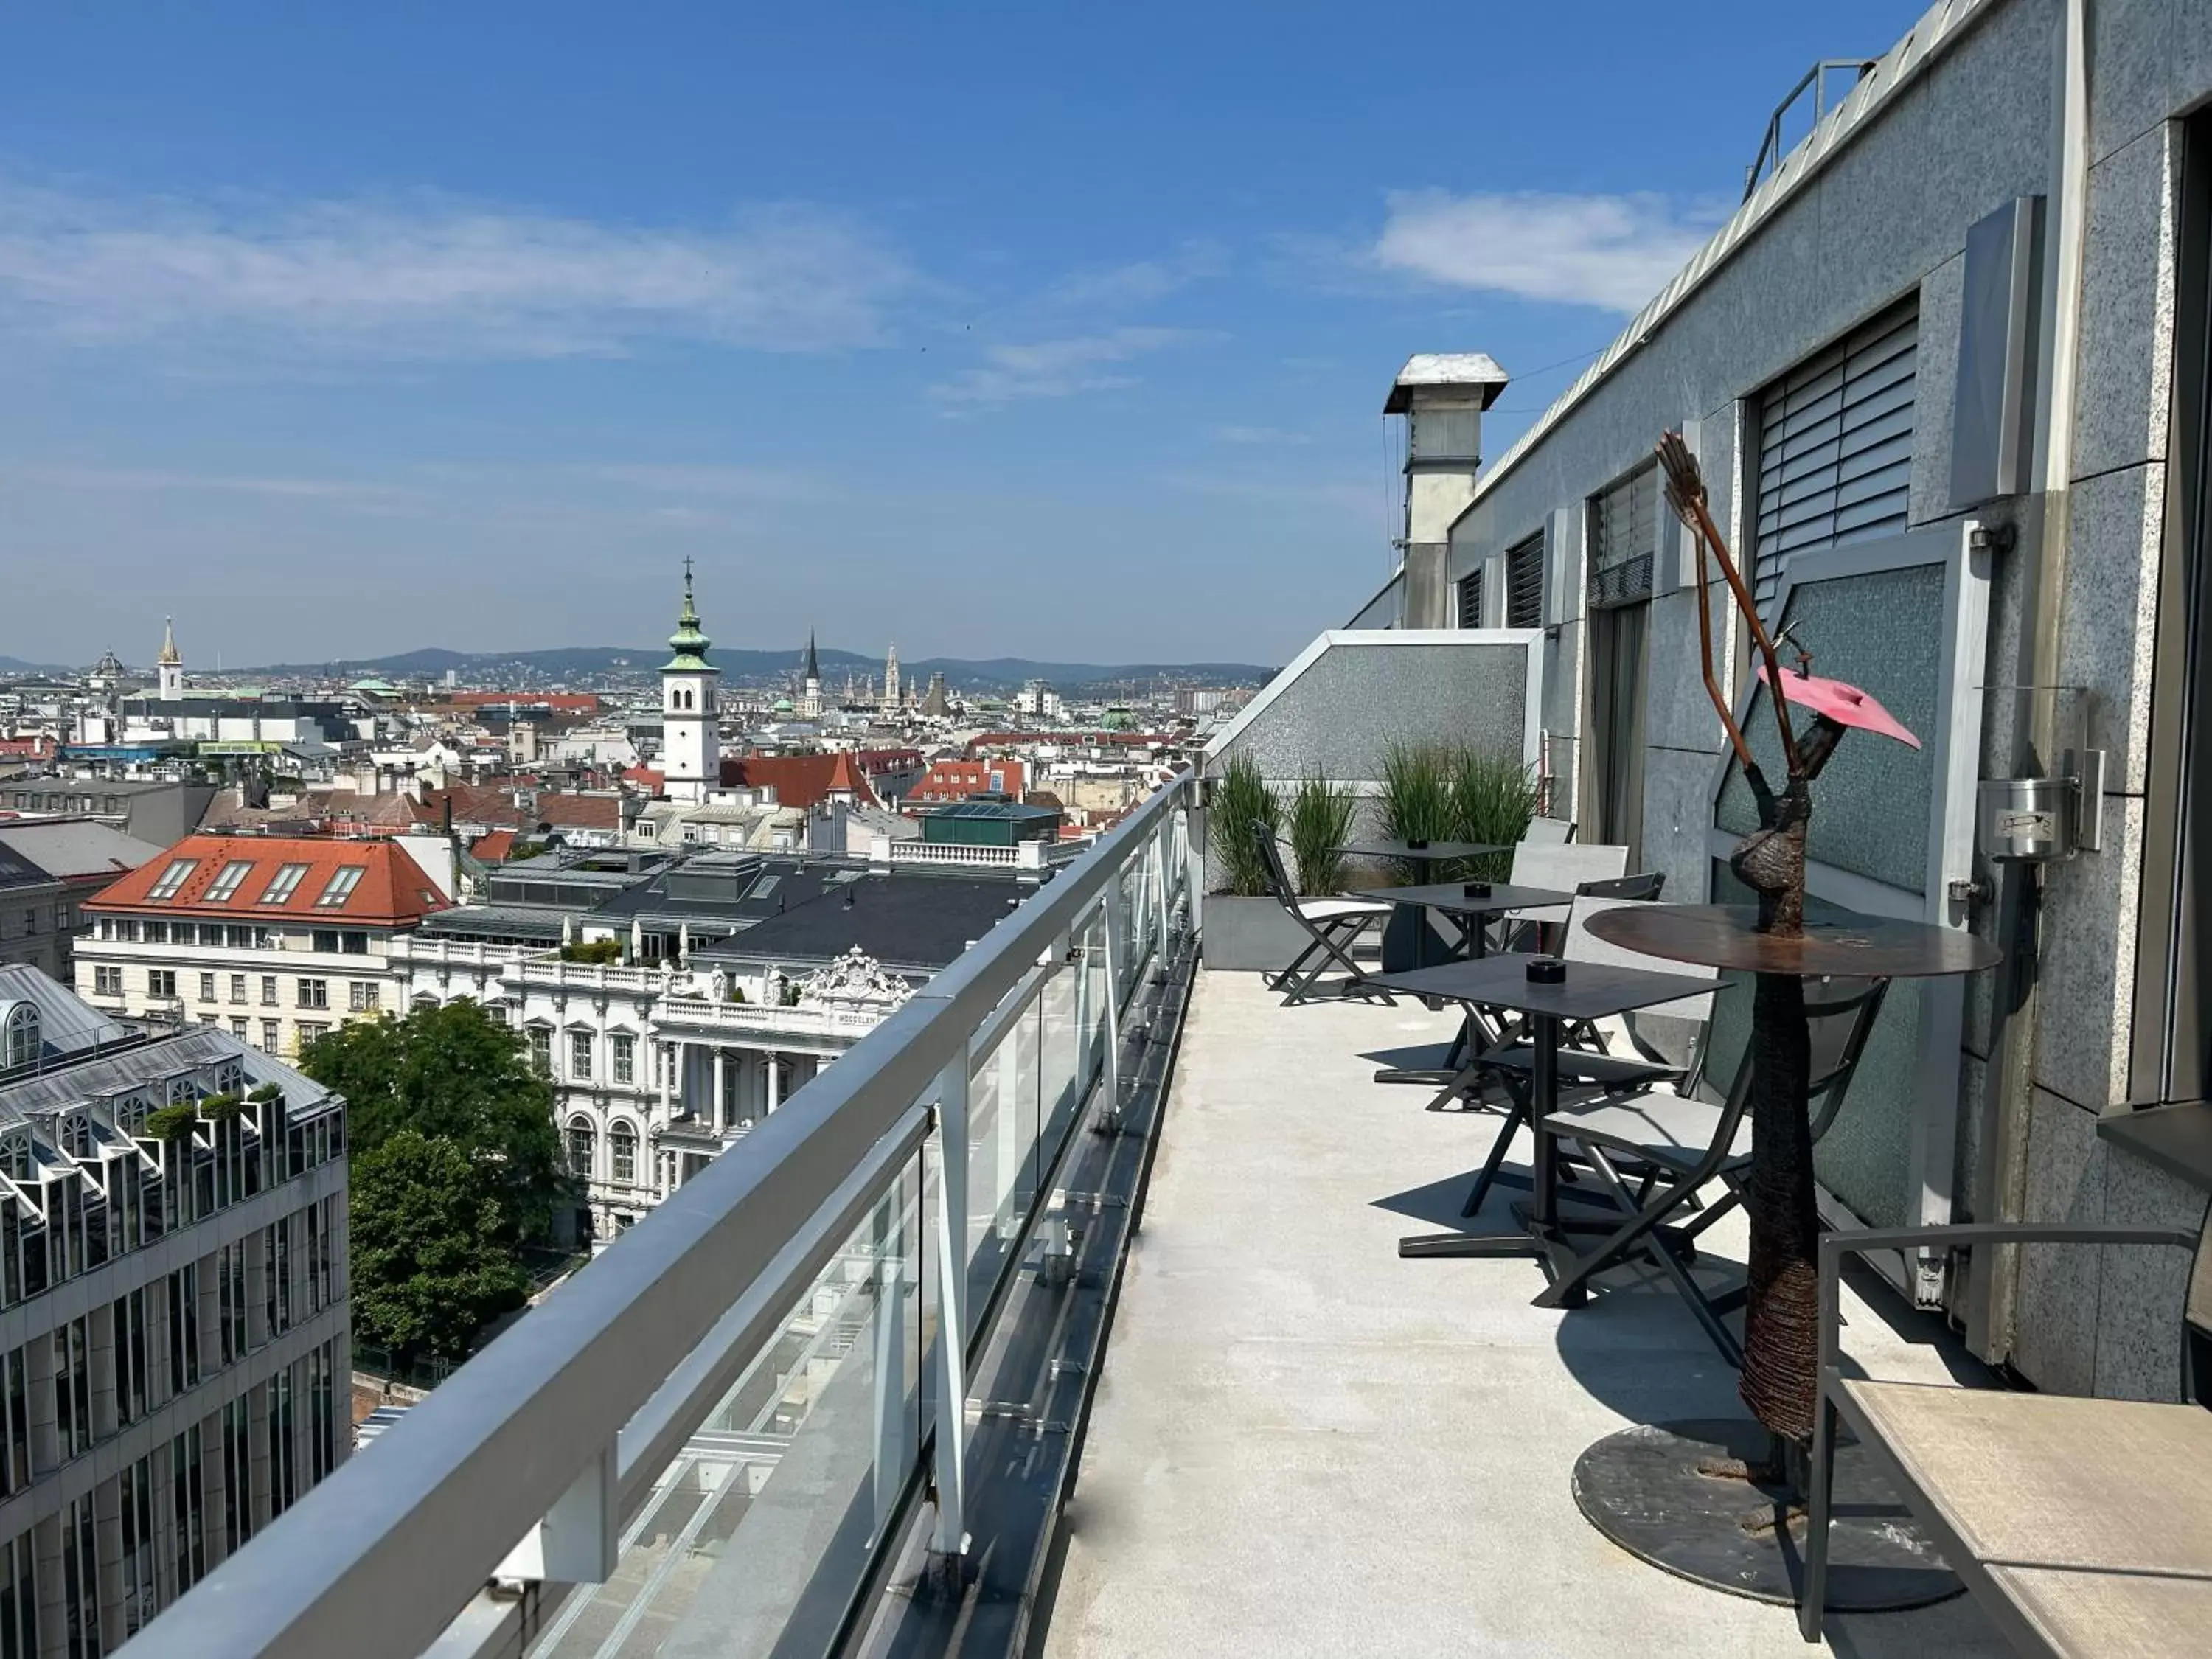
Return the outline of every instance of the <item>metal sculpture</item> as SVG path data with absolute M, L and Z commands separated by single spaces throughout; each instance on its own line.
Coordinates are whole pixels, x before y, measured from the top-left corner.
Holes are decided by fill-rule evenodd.
M 1863 729 L 1918 747 L 1918 740 L 1863 690 L 1809 673 L 1810 655 L 1798 650 L 1796 665 L 1787 668 L 1711 514 L 1698 466 L 1678 433 L 1668 432 L 1657 447 L 1670 507 L 1692 533 L 1696 550 L 1698 610 L 1703 679 L 1754 803 L 1759 822 L 1729 856 L 1730 868 L 1758 897 L 1757 933 L 1782 940 L 1803 934 L 1806 840 L 1812 811 L 1811 787 L 1848 729 Z M 1774 1438 L 1789 1475 L 1801 1474 L 1811 1438 L 1817 1393 L 1818 1218 L 1808 1109 L 1810 1060 L 1802 979 L 1797 970 L 1756 973 L 1752 1037 L 1751 1115 L 1755 1156 L 1745 1198 L 1751 1237 L 1741 1398 Z M 1784 775 L 1778 787 L 1765 774 L 1723 696 L 1714 670 L 1709 559 L 1717 566 L 1750 637 L 1776 725 Z M 1813 716 L 1810 729 L 1801 736 L 1790 714 L 1793 704 Z

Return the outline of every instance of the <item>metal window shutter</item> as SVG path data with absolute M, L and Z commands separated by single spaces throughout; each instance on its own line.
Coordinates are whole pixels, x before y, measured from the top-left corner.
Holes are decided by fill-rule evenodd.
M 1917 301 L 1908 300 L 1805 362 L 1765 391 L 1760 399 L 1753 586 L 1762 613 L 1767 613 L 1792 553 L 1901 531 L 1906 525 L 1914 429 Z
M 1462 579 L 1458 584 L 1458 625 L 1462 629 L 1477 629 L 1482 625 L 1482 571 L 1478 568 Z
M 1653 556 L 1656 542 L 1659 489 L 1656 464 L 1646 464 L 1589 499 L 1587 602 L 1595 608 L 1649 599 L 1653 588 Z
M 1531 629 L 1543 626 L 1543 590 L 1544 538 L 1540 531 L 1510 550 L 1506 555 L 1505 626 L 1517 629 Z

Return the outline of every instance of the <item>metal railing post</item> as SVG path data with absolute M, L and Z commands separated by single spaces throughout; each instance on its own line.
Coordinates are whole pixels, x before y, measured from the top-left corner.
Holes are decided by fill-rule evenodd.
M 958 1579 L 968 1544 L 964 1527 L 964 1465 L 966 1417 L 965 1359 L 969 1227 L 968 1207 L 969 1053 L 966 1045 L 939 1076 L 936 1121 L 939 1173 L 937 1212 L 938 1292 L 933 1479 L 936 1511 L 930 1548 L 933 1565 L 944 1577 Z
M 492 1575 L 495 1580 L 523 1583 L 604 1583 L 617 1569 L 617 1447 L 609 1442 L 596 1453 L 543 1521 L 526 1533 Z
M 1104 924 L 1107 990 L 1104 1010 L 1105 1039 L 1104 1075 L 1105 1103 L 1100 1119 L 1101 1131 L 1117 1133 L 1121 1127 L 1121 1041 L 1119 965 L 1121 948 L 1117 915 L 1117 882 L 1109 883 L 1102 908 Z
M 1168 951 L 1170 907 L 1168 887 L 1169 852 L 1167 828 L 1165 824 L 1151 842 L 1149 862 L 1154 903 L 1153 930 L 1154 971 L 1157 978 L 1165 978 Z
M 1005 1029 L 994 1054 L 996 1111 L 996 1188 L 992 1200 L 999 1237 L 1007 1241 L 1018 1237 L 1021 1230 L 1020 1217 L 1008 1200 L 1018 1185 L 1024 1153 L 1019 1110 L 1019 1075 L 1018 1063 L 1018 1019 Z
M 904 1301 L 906 1230 L 899 1194 L 902 1176 L 877 1202 L 871 1233 L 876 1256 L 877 1305 L 874 1311 L 872 1367 L 876 1411 L 876 1435 L 873 1474 L 874 1523 L 871 1536 L 880 1540 L 894 1513 L 912 1456 L 902 1360 L 906 1350 Z

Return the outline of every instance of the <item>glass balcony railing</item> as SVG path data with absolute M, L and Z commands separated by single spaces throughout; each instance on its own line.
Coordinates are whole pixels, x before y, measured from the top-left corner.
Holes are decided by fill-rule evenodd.
M 140 1644 L 158 1655 L 571 1656 L 823 1653 L 846 1638 L 901 1563 L 957 1562 L 975 1510 L 996 1502 L 980 1471 L 1010 1466 L 991 1442 L 1010 1376 L 1067 1322 L 1050 1292 L 1073 1285 L 1085 1225 L 1070 1215 L 1143 1160 L 1118 1149 L 1125 1108 L 1165 1076 L 1157 1028 L 1179 1017 L 1189 967 L 1191 781 L 1186 774 L 1164 787 L 784 1105 L 155 1621 Z M 1041 1399 L 1068 1368 L 1048 1362 L 1028 1372 Z

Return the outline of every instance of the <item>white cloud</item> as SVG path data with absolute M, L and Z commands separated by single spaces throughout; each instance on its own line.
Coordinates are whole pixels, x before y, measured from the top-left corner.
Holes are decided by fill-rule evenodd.
M 763 350 L 829 350 L 869 344 L 883 337 L 886 303 L 919 283 L 902 254 L 842 216 L 798 206 L 751 210 L 720 227 L 653 227 L 550 216 L 423 197 L 385 203 L 183 202 L 171 198 L 100 198 L 0 183 L 0 326 L 87 344 L 169 341 L 222 349 L 256 346 L 308 356 L 487 359 L 619 354 L 649 338 L 679 338 Z
M 931 387 L 931 397 L 949 407 L 964 409 L 995 407 L 1018 401 L 1065 397 L 1133 385 L 1135 378 L 1109 368 L 1144 355 L 1207 337 L 1204 331 L 1163 327 L 1126 326 L 1099 333 L 1045 340 L 1025 344 L 995 344 L 984 347 L 985 365 L 963 371 L 952 380 Z
M 1653 194 L 1571 195 L 1525 192 L 1457 195 L 1429 190 L 1390 194 L 1388 219 L 1370 255 L 1383 268 L 1449 285 L 1631 313 L 1638 309 L 1703 246 L 1717 221 Z
M 1167 257 L 1129 262 L 1115 266 L 1078 273 L 1056 283 L 1042 298 L 1045 306 L 1073 309 L 1109 308 L 1140 306 L 1154 302 L 1196 283 L 1222 275 L 1228 266 L 1221 249 L 1208 242 L 1190 242 Z

